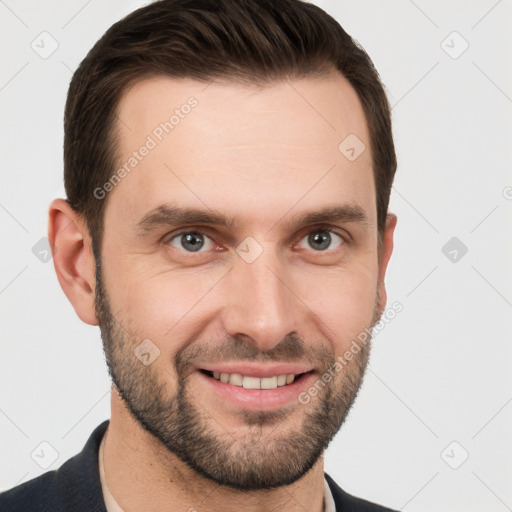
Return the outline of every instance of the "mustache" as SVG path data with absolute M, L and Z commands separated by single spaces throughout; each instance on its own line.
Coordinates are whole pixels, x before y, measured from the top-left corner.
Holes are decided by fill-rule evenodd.
M 197 361 L 212 363 L 235 362 L 307 362 L 316 366 L 325 365 L 327 361 L 334 361 L 334 354 L 324 346 L 308 346 L 300 336 L 292 333 L 283 338 L 277 345 L 268 350 L 261 350 L 255 341 L 248 337 L 235 337 L 229 336 L 217 343 L 195 344 L 185 347 L 175 355 L 175 367 L 178 375 L 183 375 L 191 368 L 197 365 Z

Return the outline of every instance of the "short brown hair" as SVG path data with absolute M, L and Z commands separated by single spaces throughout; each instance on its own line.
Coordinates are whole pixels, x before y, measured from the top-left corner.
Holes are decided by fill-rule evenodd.
M 317 6 L 298 0 L 160 0 L 135 11 L 113 25 L 93 47 L 74 74 L 69 89 L 65 111 L 64 178 L 68 203 L 85 219 L 96 253 L 100 252 L 105 204 L 107 199 L 98 199 L 93 191 L 109 180 L 115 170 L 117 141 L 116 137 L 117 107 L 122 94 L 130 84 L 151 76 L 164 75 L 178 78 L 183 77 L 204 81 L 220 78 L 256 83 L 267 83 L 277 80 L 315 75 L 335 68 L 348 80 L 357 93 L 364 110 L 369 130 L 377 201 L 377 214 L 379 234 L 384 230 L 392 183 L 397 166 L 393 140 L 389 104 L 379 76 L 370 58 L 358 43 L 354 41 L 334 19 Z

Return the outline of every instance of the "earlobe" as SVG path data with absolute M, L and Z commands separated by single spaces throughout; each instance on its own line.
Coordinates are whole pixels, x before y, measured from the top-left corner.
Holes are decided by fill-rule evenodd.
M 90 325 L 98 325 L 94 303 L 95 285 L 95 265 L 90 236 L 85 222 L 64 199 L 56 199 L 51 204 L 49 210 L 48 237 L 52 248 L 54 265 L 60 285 L 81 320 Z
M 385 277 L 388 265 L 393 249 L 394 244 L 393 240 L 394 232 L 397 222 L 397 216 L 394 214 L 388 213 L 386 220 L 385 230 L 382 234 L 382 244 L 379 253 L 379 267 L 378 286 L 379 298 L 378 311 L 379 317 L 384 312 L 387 301 L 387 294 L 385 284 Z

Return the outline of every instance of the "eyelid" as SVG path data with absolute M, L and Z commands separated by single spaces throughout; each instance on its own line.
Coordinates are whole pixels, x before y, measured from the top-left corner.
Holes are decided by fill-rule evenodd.
M 185 228 L 169 234 L 164 237 L 162 241 L 163 245 L 170 246 L 182 252 L 189 254 L 203 254 L 209 252 L 208 250 L 190 251 L 185 251 L 185 250 L 171 245 L 171 242 L 176 239 L 185 234 L 199 234 L 208 239 L 214 246 L 218 245 L 216 241 L 209 235 L 205 232 L 204 228 L 199 229 L 195 228 Z
M 328 249 L 324 251 L 314 251 L 313 249 L 309 249 L 312 251 L 319 254 L 324 253 L 333 252 L 339 249 L 345 245 L 350 243 L 351 239 L 350 235 L 342 229 L 336 226 L 327 225 L 323 224 L 325 225 L 310 226 L 298 236 L 297 241 L 293 246 L 294 249 L 306 236 L 312 233 L 319 232 L 328 232 L 335 235 L 339 236 L 342 240 L 340 247 L 333 249 Z
M 344 243 L 342 245 L 349 244 L 352 240 L 351 234 L 338 226 L 327 224 L 319 224 L 302 228 L 298 234 L 293 235 L 293 240 L 295 240 L 292 246 L 294 249 L 302 239 L 309 234 L 316 231 L 325 231 L 333 233 L 341 237 Z M 211 229 L 206 226 L 200 226 L 196 227 L 187 227 L 179 229 L 174 232 L 166 234 L 162 239 L 163 245 L 169 245 L 172 240 L 181 235 L 188 233 L 198 233 L 210 239 L 216 246 L 220 245 L 210 233 Z M 191 254 L 201 254 L 209 251 L 199 251 L 196 253 L 189 251 L 182 251 Z M 318 253 L 322 251 L 314 251 Z
M 338 226 L 327 224 L 320 224 L 316 225 L 308 226 L 300 230 L 299 235 L 296 235 L 297 240 L 301 240 L 304 236 L 313 232 L 321 231 L 325 231 L 333 233 L 339 236 L 347 243 L 352 242 L 352 237 L 349 232 L 342 228 Z

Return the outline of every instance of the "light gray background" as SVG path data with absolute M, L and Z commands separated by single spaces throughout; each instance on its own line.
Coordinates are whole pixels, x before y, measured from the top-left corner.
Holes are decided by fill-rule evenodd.
M 405 309 L 377 336 L 365 384 L 350 417 L 328 450 L 325 469 L 349 492 L 407 511 L 453 510 L 498 512 L 512 509 L 512 413 L 511 330 L 512 286 L 511 259 L 512 157 L 510 150 L 512 131 L 512 1 L 329 0 L 315 2 L 332 14 L 367 49 L 389 90 L 399 164 L 390 209 L 399 215 L 395 251 L 388 274 L 389 304 L 399 300 Z M 1 32 L 1 181 L 0 212 L 2 251 L 0 286 L 2 336 L 0 426 L 1 430 L 0 487 L 4 490 L 45 472 L 38 464 L 52 462 L 53 448 L 59 455 L 49 468 L 55 469 L 80 450 L 94 427 L 109 416 L 109 381 L 102 354 L 99 330 L 82 324 L 58 285 L 51 260 L 44 264 L 31 252 L 34 245 L 46 235 L 47 208 L 52 198 L 63 196 L 62 175 L 63 108 L 70 76 L 91 46 L 112 23 L 144 2 L 115 0 L 31 1 L 0 0 Z M 461 252 L 444 255 L 441 248 L 454 236 L 469 249 L 462 258 Z M 59 44 L 55 52 L 44 60 L 30 45 L 49 52 L 53 39 Z

